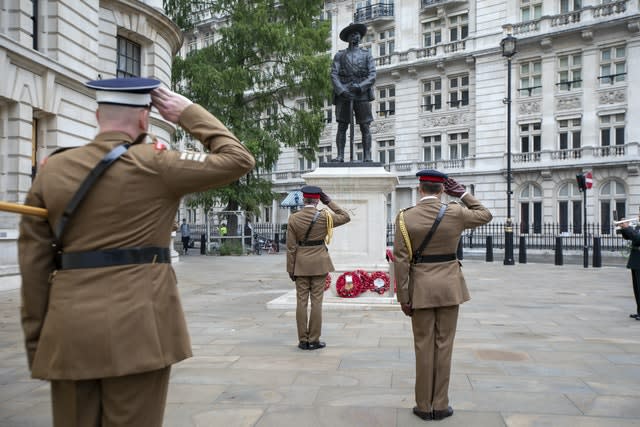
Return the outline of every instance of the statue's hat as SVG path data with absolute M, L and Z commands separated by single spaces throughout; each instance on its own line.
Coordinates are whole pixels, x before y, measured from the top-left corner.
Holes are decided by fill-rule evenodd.
M 339 36 L 342 41 L 349 42 L 349 35 L 354 32 L 358 32 L 362 38 L 366 34 L 367 30 L 366 25 L 358 23 L 353 23 L 342 29 Z

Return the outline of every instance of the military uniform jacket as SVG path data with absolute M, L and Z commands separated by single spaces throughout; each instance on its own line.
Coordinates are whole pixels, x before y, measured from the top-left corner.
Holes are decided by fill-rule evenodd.
M 287 272 L 295 276 L 306 276 L 325 275 L 329 272 L 335 271 L 327 248 L 324 244 L 315 246 L 299 246 L 298 242 L 302 241 L 317 209 L 313 206 L 308 206 L 291 215 L 288 221 L 286 242 L 287 250 Z M 308 236 L 307 241 L 323 240 L 327 234 L 327 214 L 333 218 L 333 226 L 337 227 L 350 221 L 349 214 L 332 201 L 328 205 L 332 212 L 325 209 L 321 211 Z
M 640 270 L 640 232 L 637 228 L 633 227 L 621 228 L 621 234 L 624 239 L 631 241 L 631 248 L 627 264 L 627 268 L 636 270 Z
M 84 178 L 111 148 L 132 140 L 127 134 L 116 132 L 99 133 L 90 144 L 51 156 L 38 173 L 28 194 L 25 204 L 48 209 L 48 219 L 31 216 L 22 216 L 18 242 L 20 267 L 22 276 L 22 301 L 21 314 L 29 365 L 34 378 L 75 380 L 121 376 L 159 369 L 191 356 L 191 346 L 173 269 L 170 263 L 130 265 L 54 271 L 53 231 L 64 209 Z M 189 153 L 163 150 L 153 144 L 134 144 L 96 182 L 68 224 L 63 240 L 64 252 L 152 246 L 169 247 L 171 229 L 181 197 L 188 193 L 226 185 L 247 173 L 255 165 L 252 155 L 224 125 L 200 106 L 193 104 L 180 114 L 180 125 L 208 148 L 211 153 Z
M 414 309 L 440 307 L 458 305 L 470 299 L 469 293 L 458 260 L 444 262 L 411 264 L 412 255 L 408 251 L 400 229 L 398 214 L 395 225 L 394 252 L 394 271 L 398 289 L 397 294 L 400 303 L 411 303 Z M 464 229 L 476 227 L 489 222 L 492 218 L 491 214 L 476 198 L 467 193 L 461 198 L 467 207 L 454 203 L 448 204 L 444 217 L 422 255 L 436 255 L 455 254 L 461 234 Z M 422 200 L 415 206 L 404 211 L 404 218 L 413 251 L 417 250 L 437 217 L 441 204 L 439 198 L 428 198 Z
M 331 77 L 334 88 L 334 104 L 338 103 L 337 97 L 348 91 L 350 83 L 356 83 L 361 87 L 361 92 L 355 96 L 354 101 L 370 101 L 374 100 L 373 86 L 376 80 L 376 72 L 374 59 L 369 51 L 365 49 L 357 47 L 357 48 L 338 51 L 334 57 L 331 70 Z

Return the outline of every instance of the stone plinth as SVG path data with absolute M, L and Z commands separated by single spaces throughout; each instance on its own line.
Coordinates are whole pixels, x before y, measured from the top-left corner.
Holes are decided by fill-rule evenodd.
M 352 220 L 347 224 L 334 229 L 333 238 L 328 248 L 337 273 L 359 269 L 363 269 L 369 272 L 378 271 L 388 271 L 388 264 L 385 258 L 387 225 L 388 221 L 386 197 L 399 183 L 396 175 L 387 171 L 381 166 L 363 167 L 361 163 L 356 167 L 352 167 L 346 162 L 343 167 L 321 167 L 302 176 L 307 184 L 321 187 L 336 203 L 349 212 Z

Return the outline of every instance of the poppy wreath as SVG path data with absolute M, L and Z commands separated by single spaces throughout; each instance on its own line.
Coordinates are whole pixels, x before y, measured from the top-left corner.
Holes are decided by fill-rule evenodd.
M 360 279 L 361 283 L 361 292 L 365 292 L 368 290 L 372 290 L 372 286 L 373 284 L 370 275 L 364 270 L 362 269 L 358 269 L 354 271 L 354 274 L 358 275 Z
M 371 285 L 369 289 L 372 291 L 377 293 L 381 295 L 388 291 L 390 287 L 390 278 L 388 274 L 382 271 L 378 271 L 373 273 L 369 276 L 371 281 Z
M 336 282 L 336 291 L 339 296 L 345 298 L 350 298 L 357 297 L 362 291 L 362 283 L 359 275 L 354 272 L 345 272 L 339 276 Z
M 329 289 L 331 285 L 331 277 L 328 273 L 325 279 L 324 289 L 325 291 Z

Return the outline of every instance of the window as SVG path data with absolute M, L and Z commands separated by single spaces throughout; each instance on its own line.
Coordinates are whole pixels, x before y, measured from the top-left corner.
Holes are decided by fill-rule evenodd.
M 442 43 L 442 21 L 438 19 L 439 20 L 435 20 L 422 23 L 423 47 L 429 47 L 437 45 Z
M 468 75 L 463 75 L 461 76 L 453 77 L 449 78 L 449 102 L 450 108 L 457 108 L 461 106 L 467 106 L 469 103 L 469 79 Z
M 378 56 L 381 57 L 391 55 L 395 51 L 394 29 L 391 29 L 380 32 L 378 36 L 379 40 L 378 45 Z
M 542 190 L 538 185 L 531 183 L 524 185 L 519 195 L 520 205 L 520 233 L 527 234 L 531 232 L 535 234 L 540 234 L 542 226 Z
M 299 169 L 300 171 L 304 171 L 313 169 L 314 165 L 314 161 L 312 160 L 306 159 L 302 156 L 300 156 L 298 160 L 299 162 Z
M 361 161 L 363 160 L 363 146 L 361 142 L 355 144 L 354 152 L 355 156 L 354 156 L 356 160 Z
M 423 137 L 423 161 L 428 162 L 432 162 L 437 161 L 442 159 L 441 144 L 441 135 L 432 135 Z
M 521 0 L 521 21 L 528 21 L 537 19 L 541 18 L 542 14 L 542 0 Z
M 331 101 L 327 100 L 326 100 L 324 104 L 324 109 L 323 107 L 324 114 L 325 120 L 324 118 L 326 124 L 332 123 L 333 106 Z
M 572 232 L 576 234 L 580 234 L 582 229 L 582 196 L 575 182 L 568 182 L 560 187 L 558 195 L 558 209 L 560 232 L 565 233 L 569 232 L 570 227 L 572 224 Z
M 618 46 L 603 49 L 601 50 L 600 67 L 600 74 L 599 79 L 601 84 L 612 84 L 616 82 L 621 82 L 625 81 L 626 71 L 625 73 L 626 63 L 626 50 L 625 46 Z
M 448 18 L 450 39 L 448 40 L 451 42 L 462 40 L 468 37 L 468 14 L 463 14 L 461 15 L 453 16 Z
M 371 32 L 367 32 L 363 40 L 361 40 L 360 47 L 367 50 L 373 55 L 372 46 L 374 43 L 375 39 L 375 35 Z
M 581 78 L 581 54 L 572 54 L 568 55 L 563 55 L 558 57 L 558 84 L 560 91 L 570 91 L 572 88 L 575 89 L 581 88 L 582 79 Z
M 395 163 L 395 140 L 384 140 L 382 141 L 378 141 L 378 148 L 379 162 L 385 164 Z
M 263 128 L 268 128 L 274 126 L 277 119 L 278 109 L 278 105 L 276 104 L 272 104 L 271 106 L 267 107 L 264 115 L 263 122 Z
M 206 32 L 203 39 L 203 46 L 206 47 L 211 46 L 209 45 L 213 44 L 213 33 L 211 32 Z
M 141 58 L 141 46 L 123 37 L 117 36 L 117 49 L 118 55 L 116 76 L 120 78 L 140 77 Z
M 600 116 L 600 132 L 601 146 L 604 147 L 616 146 L 616 148 L 608 149 L 603 153 L 607 155 L 612 154 L 624 154 L 625 134 L 625 114 L 621 113 L 619 114 Z
M 580 0 L 560 0 L 560 12 L 562 13 L 566 13 L 574 11 L 576 11 L 582 8 L 582 1 Z
M 331 155 L 332 149 L 331 145 L 327 145 L 329 146 L 323 146 L 319 147 L 318 157 L 318 161 L 319 163 L 323 163 L 330 162 L 332 159 Z
M 541 83 L 542 75 L 541 77 L 542 70 L 541 61 L 532 61 L 528 62 L 524 62 L 520 64 L 520 87 L 519 91 L 521 96 L 541 95 Z
M 39 0 L 32 0 L 32 16 L 31 14 L 32 28 L 31 34 L 32 40 L 32 47 L 34 50 L 38 50 L 38 41 L 39 25 L 38 27 L 39 21 L 39 13 L 38 8 Z
M 440 110 L 442 107 L 442 84 L 440 78 L 433 78 L 435 79 L 425 80 L 422 83 L 423 98 L 422 101 L 422 111 L 430 111 Z
M 532 153 L 528 156 L 526 156 L 526 160 L 531 161 L 536 161 L 540 160 L 541 144 L 541 122 L 534 122 L 536 123 L 520 124 L 520 139 L 521 145 L 520 147 L 521 153 Z
M 461 159 L 465 158 L 469 156 L 469 132 L 461 132 L 459 133 L 454 133 L 448 134 L 449 144 L 449 159 Z
M 599 192 L 600 208 L 600 216 L 601 230 L 602 234 L 610 234 L 612 227 L 612 221 L 616 219 L 622 219 L 626 217 L 626 201 L 627 197 L 623 182 L 612 180 L 603 184 Z
M 378 112 L 379 117 L 385 117 L 395 115 L 395 86 L 387 86 L 389 87 L 378 88 L 378 106 L 379 104 Z
M 575 150 L 581 148 L 581 121 L 580 117 L 575 119 L 570 119 L 558 120 L 559 149 L 564 150 L 561 154 L 561 158 L 565 159 L 568 158 L 580 158 L 581 154 L 580 150 Z

